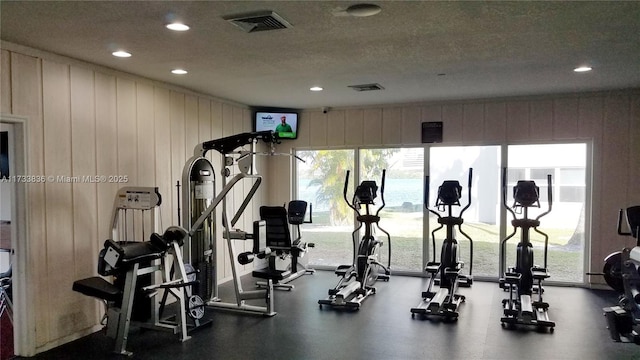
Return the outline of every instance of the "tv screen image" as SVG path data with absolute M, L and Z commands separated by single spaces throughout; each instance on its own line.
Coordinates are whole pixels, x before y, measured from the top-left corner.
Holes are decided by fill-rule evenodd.
M 291 139 L 297 138 L 298 113 L 288 112 L 263 112 L 257 111 L 255 119 L 255 131 L 266 131 L 270 130 L 276 132 L 280 138 Z

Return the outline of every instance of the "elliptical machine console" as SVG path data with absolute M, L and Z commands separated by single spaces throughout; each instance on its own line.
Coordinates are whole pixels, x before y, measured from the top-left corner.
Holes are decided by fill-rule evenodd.
M 425 196 L 424 203 L 427 210 L 437 216 L 440 226 L 431 232 L 433 253 L 432 261 L 427 263 L 425 270 L 430 276 L 427 290 L 422 292 L 422 302 L 410 310 L 414 318 L 416 314 L 424 316 L 430 315 L 441 316 L 448 320 L 458 320 L 458 305 L 465 300 L 464 296 L 457 293 L 459 286 L 469 287 L 472 283 L 473 240 L 460 228 L 464 221 L 462 215 L 471 205 L 472 170 L 470 167 L 468 181 L 468 203 L 457 216 L 453 216 L 453 206 L 461 206 L 460 201 L 462 194 L 462 186 L 456 180 L 446 180 L 438 189 L 438 196 L 436 202 L 437 212 L 428 207 L 429 197 L 429 177 L 425 176 Z M 455 225 L 462 235 L 470 241 L 469 275 L 461 273 L 465 263 L 459 260 L 458 243 L 455 237 Z M 446 226 L 446 237 L 443 241 L 440 256 L 440 262 L 436 262 L 435 233 Z M 434 284 L 440 286 L 437 291 L 432 290 Z M 439 212 L 446 212 L 447 216 L 441 216 Z
M 502 199 L 503 205 L 512 215 L 513 232 L 501 242 L 501 256 L 500 267 L 503 274 L 500 280 L 500 287 L 509 292 L 509 298 L 503 300 L 504 315 L 501 319 L 502 326 L 520 324 L 548 328 L 553 331 L 555 323 L 549 320 L 548 311 L 549 304 L 543 301 L 542 296 L 544 290 L 542 286 L 543 280 L 551 277 L 547 270 L 548 235 L 538 229 L 541 218 L 551 212 L 552 206 L 552 184 L 551 175 L 547 175 L 548 209 L 533 219 L 528 218 L 528 211 L 530 207 L 540 207 L 539 198 L 539 187 L 532 180 L 519 180 L 513 189 L 514 204 L 509 208 L 506 201 L 507 187 L 507 169 L 504 167 L 502 177 Z M 534 252 L 530 237 L 531 229 L 542 235 L 544 239 L 544 262 L 542 268 L 534 264 Z M 514 236 L 519 228 L 521 232 L 521 239 L 517 245 L 516 266 L 505 270 L 506 258 L 506 242 Z M 533 292 L 538 294 L 537 300 L 532 300 Z M 522 218 L 517 218 L 516 212 L 522 214 Z
M 341 265 L 334 271 L 340 278 L 337 285 L 328 291 L 329 298 L 318 300 L 320 308 L 324 305 L 340 308 L 358 310 L 364 300 L 370 295 L 375 294 L 377 288 L 373 286 L 377 280 L 389 280 L 390 274 L 391 245 L 390 244 L 390 234 L 379 226 L 379 213 L 385 207 L 384 192 L 386 170 L 382 170 L 380 196 L 382 204 L 375 214 L 371 214 L 370 206 L 374 205 L 378 188 L 376 182 L 370 180 L 362 181 L 355 191 L 351 203 L 347 198 L 347 194 L 350 172 L 347 171 L 343 193 L 345 201 L 349 207 L 355 211 L 359 225 L 352 233 L 352 237 L 354 253 L 354 259 L 352 265 Z M 375 237 L 374 233 L 376 228 L 386 235 L 388 242 L 388 262 L 386 266 L 379 262 L 378 252 L 383 242 Z M 358 240 L 358 233 L 364 227 L 364 237 Z M 360 212 L 363 205 L 365 213 Z

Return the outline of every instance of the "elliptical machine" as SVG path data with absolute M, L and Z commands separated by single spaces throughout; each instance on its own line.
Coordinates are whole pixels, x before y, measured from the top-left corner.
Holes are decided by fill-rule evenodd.
M 375 181 L 368 180 L 362 181 L 355 191 L 351 203 L 347 198 L 347 194 L 350 172 L 347 170 L 343 194 L 344 199 L 348 206 L 355 211 L 359 225 L 352 233 L 354 259 L 352 265 L 341 265 L 335 270 L 335 274 L 340 277 L 337 285 L 328 291 L 329 298 L 318 300 L 319 308 L 323 305 L 354 310 L 358 310 L 365 299 L 376 292 L 374 285 L 377 280 L 389 281 L 390 275 L 391 245 L 390 234 L 379 226 L 379 213 L 385 207 L 384 192 L 386 170 L 382 170 L 380 194 L 382 206 L 376 211 L 375 215 L 371 214 L 370 206 L 374 204 L 378 188 Z M 383 243 L 374 236 L 374 226 L 386 235 L 388 243 L 388 262 L 386 266 L 378 261 L 378 252 Z M 358 241 L 358 233 L 364 227 L 365 235 Z M 364 204 L 365 214 L 359 211 Z
M 458 286 L 471 287 L 473 280 L 472 273 L 473 251 L 473 241 L 461 228 L 463 221 L 462 214 L 471 206 L 472 169 L 470 167 L 468 181 L 468 203 L 460 212 L 458 216 L 453 216 L 452 211 L 453 206 L 461 206 L 460 202 L 462 187 L 457 180 L 446 180 L 438 189 L 438 195 L 435 206 L 438 211 L 431 210 L 428 205 L 429 199 L 429 176 L 425 176 L 425 196 L 424 203 L 427 210 L 437 216 L 440 226 L 431 232 L 433 252 L 432 261 L 427 263 L 425 270 L 430 276 L 427 290 L 422 292 L 422 302 L 415 307 L 411 309 L 412 319 L 417 314 L 424 316 L 430 315 L 441 316 L 448 320 L 457 320 L 458 316 L 457 310 L 460 303 L 464 301 L 465 297 L 457 293 Z M 458 248 L 458 243 L 455 237 L 455 225 L 460 233 L 470 241 L 470 250 L 469 275 L 460 274 L 465 264 L 459 259 Z M 440 256 L 440 262 L 436 262 L 436 256 L 435 233 L 446 226 L 446 237 L 443 241 Z M 440 286 L 436 292 L 432 288 L 435 283 Z M 441 216 L 439 212 L 447 211 L 447 216 Z
M 548 235 L 538 229 L 541 218 L 551 212 L 552 206 L 552 184 L 551 175 L 547 175 L 548 209 L 533 219 L 528 219 L 528 208 L 533 207 L 540 207 L 539 198 L 539 187 L 532 180 L 519 180 L 513 189 L 514 203 L 510 208 L 507 204 L 506 196 L 507 192 L 507 169 L 503 167 L 502 182 L 502 199 L 503 205 L 512 215 L 513 232 L 501 242 L 501 257 L 500 265 L 503 276 L 500 280 L 500 287 L 509 292 L 509 299 L 503 299 L 504 316 L 500 319 L 502 326 L 516 324 L 537 326 L 554 330 L 555 322 L 549 320 L 548 311 L 549 304 L 543 301 L 542 296 L 543 292 L 542 281 L 550 277 L 547 269 Z M 534 265 L 534 253 L 530 238 L 531 229 L 542 235 L 544 239 L 544 260 L 543 267 Z M 506 242 L 514 236 L 519 228 L 521 231 L 521 239 L 517 246 L 516 266 L 505 270 L 506 258 Z M 537 301 L 532 301 L 532 295 L 536 291 L 538 295 Z M 523 214 L 523 218 L 517 218 L 516 214 L 519 210 Z
M 603 308 L 612 340 L 619 342 L 633 342 L 640 345 L 640 230 L 640 206 L 633 206 L 619 212 L 617 231 L 619 235 L 632 237 L 636 239 L 636 246 L 612 254 L 607 257 L 605 267 L 605 278 L 610 285 L 621 294 L 619 299 L 618 306 L 607 307 Z M 612 284 L 607 278 L 607 264 L 611 268 L 616 268 L 620 270 Z M 629 231 L 622 231 L 622 221 L 624 215 Z M 617 264 L 612 261 L 614 257 L 618 259 Z M 618 284 L 623 287 L 614 286 Z

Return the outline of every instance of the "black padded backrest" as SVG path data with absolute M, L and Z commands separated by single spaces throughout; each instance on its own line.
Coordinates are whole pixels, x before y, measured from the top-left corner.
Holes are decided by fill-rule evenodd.
M 293 200 L 289 202 L 288 209 L 288 220 L 290 224 L 295 225 L 303 225 L 307 207 L 307 202 L 302 200 Z
M 634 206 L 626 209 L 627 221 L 631 231 L 633 237 L 637 239 L 639 235 L 638 233 L 640 229 L 640 206 Z
M 266 245 L 272 249 L 291 249 L 292 243 L 288 225 L 287 214 L 287 210 L 282 206 L 261 206 L 259 210 L 261 220 L 265 220 L 266 224 Z

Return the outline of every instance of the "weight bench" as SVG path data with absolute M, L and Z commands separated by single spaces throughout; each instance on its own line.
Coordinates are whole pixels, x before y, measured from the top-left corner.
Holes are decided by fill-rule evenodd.
M 159 270 L 164 270 L 164 259 L 170 250 L 179 249 L 182 244 L 182 236 L 168 230 L 165 234 L 161 235 L 154 233 L 147 242 L 117 242 L 110 239 L 105 241 L 104 246 L 100 253 L 98 265 L 98 273 L 103 276 L 113 276 L 117 279 L 113 284 L 102 277 L 96 276 L 74 281 L 72 289 L 82 294 L 102 300 L 108 308 L 102 323 L 107 326 L 107 336 L 116 339 L 115 352 L 124 355 L 132 355 L 126 349 L 127 336 L 134 308 L 134 300 L 141 295 L 151 295 L 156 288 L 181 288 L 192 284 L 184 281 L 170 281 L 159 285 L 142 287 L 138 283 L 138 278 Z M 150 325 L 144 327 L 159 326 L 165 328 L 172 328 L 168 325 L 161 325 L 154 311 Z M 183 332 L 173 325 L 174 332 L 181 332 L 183 341 L 188 339 L 186 328 Z M 151 264 L 156 260 L 162 260 L 162 265 L 158 266 Z M 185 306 L 182 297 L 181 307 Z M 183 318 L 178 326 L 182 326 Z

